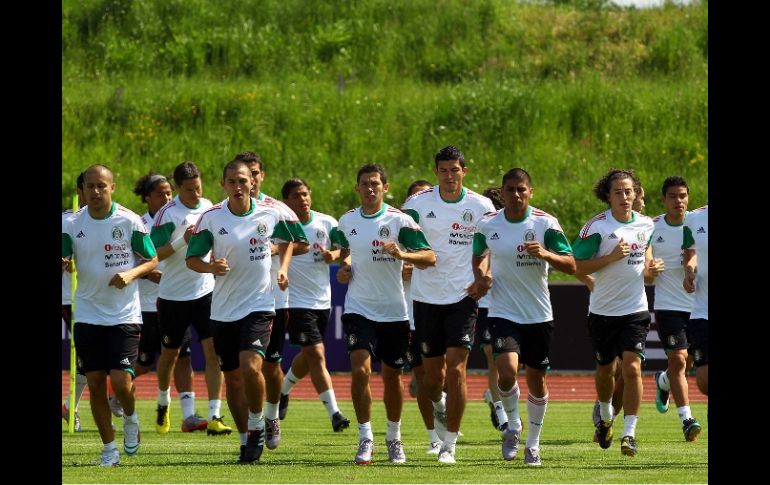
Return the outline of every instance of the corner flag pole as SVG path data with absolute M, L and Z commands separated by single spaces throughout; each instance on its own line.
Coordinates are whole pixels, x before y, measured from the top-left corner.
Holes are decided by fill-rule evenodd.
M 70 329 L 70 345 L 69 404 L 68 433 L 74 433 L 75 415 L 75 408 L 76 370 L 76 353 L 74 341 L 74 328 L 75 296 L 77 284 L 77 279 L 75 263 L 73 258 L 72 262 L 71 285 L 71 303 L 70 322 L 68 322 Z M 73 212 L 79 211 L 79 203 L 78 196 L 76 193 L 73 199 Z

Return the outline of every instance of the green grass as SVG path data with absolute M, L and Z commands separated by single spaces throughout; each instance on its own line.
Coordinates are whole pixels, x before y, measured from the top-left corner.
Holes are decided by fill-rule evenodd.
M 500 441 L 490 424 L 487 405 L 480 401 L 469 401 L 456 454 L 458 464 L 453 467 L 438 465 L 435 456 L 425 454 L 427 439 L 415 402 L 406 402 L 402 425 L 402 435 L 408 462 L 402 466 L 387 463 L 384 408 L 380 401 L 373 404 L 373 424 L 375 436 L 375 454 L 373 464 L 365 467 L 352 464 L 357 444 L 357 433 L 354 428 L 338 434 L 332 432 L 325 410 L 318 401 L 291 401 L 287 419 L 282 422 L 283 440 L 278 449 L 264 452 L 259 466 L 238 466 L 235 462 L 238 451 L 238 437 L 209 437 L 202 433 L 184 434 L 178 431 L 179 410 L 175 402 L 172 412 L 173 431 L 164 437 L 155 433 L 153 420 L 155 402 L 141 400 L 139 409 L 142 431 L 142 446 L 137 456 L 128 457 L 121 451 L 121 467 L 106 470 L 93 465 L 100 456 L 101 444 L 86 400 L 81 405 L 84 432 L 71 435 L 62 430 L 62 483 L 438 483 L 706 483 L 708 479 L 708 430 L 705 404 L 693 404 L 691 409 L 705 427 L 697 443 L 684 442 L 675 408 L 664 415 L 658 413 L 653 404 L 643 404 L 637 432 L 640 453 L 634 458 L 622 456 L 619 450 L 620 426 L 616 426 L 616 440 L 608 451 L 592 443 L 591 402 L 551 402 L 546 417 L 541 444 L 543 467 L 534 469 L 523 464 L 523 450 L 515 462 L 504 462 L 500 455 Z M 342 402 L 341 409 L 354 419 L 351 401 Z M 117 431 L 115 440 L 122 445 L 122 432 Z

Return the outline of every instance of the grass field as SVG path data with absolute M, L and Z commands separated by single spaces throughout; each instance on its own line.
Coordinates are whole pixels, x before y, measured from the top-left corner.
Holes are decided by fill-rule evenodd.
M 384 408 L 381 402 L 374 402 L 372 419 L 375 437 L 375 455 L 371 466 L 356 466 L 353 462 L 357 444 L 357 431 L 352 428 L 338 434 L 332 432 L 323 406 L 317 401 L 292 400 L 286 420 L 282 421 L 282 443 L 275 451 L 266 450 L 258 466 L 240 466 L 235 463 L 238 452 L 238 436 L 209 437 L 202 433 L 189 434 L 178 432 L 179 408 L 175 403 L 172 409 L 172 432 L 162 437 L 154 432 L 154 401 L 138 401 L 143 441 L 139 453 L 131 458 L 122 452 L 122 420 L 117 420 L 116 440 L 121 450 L 121 466 L 109 469 L 93 466 L 100 458 L 101 444 L 86 400 L 81 403 L 83 432 L 69 435 L 62 421 L 62 483 L 514 483 L 704 483 L 708 481 L 708 432 L 706 403 L 692 404 L 693 412 L 705 429 L 696 443 L 684 442 L 675 409 L 660 415 L 652 404 L 643 404 L 637 431 L 639 454 L 633 458 L 622 456 L 619 449 L 620 426 L 615 426 L 616 438 L 610 450 L 602 450 L 592 442 L 591 402 L 551 402 L 546 416 L 541 443 L 542 468 L 532 468 L 523 464 L 523 448 L 515 462 L 504 462 L 500 455 L 500 440 L 490 424 L 487 405 L 481 401 L 469 401 L 461 429 L 465 435 L 458 440 L 456 466 L 439 465 L 435 456 L 425 454 L 427 439 L 414 401 L 406 402 L 401 427 L 408 463 L 396 466 L 386 461 Z M 340 401 L 341 411 L 354 420 L 351 401 Z M 524 419 L 527 406 L 522 402 Z

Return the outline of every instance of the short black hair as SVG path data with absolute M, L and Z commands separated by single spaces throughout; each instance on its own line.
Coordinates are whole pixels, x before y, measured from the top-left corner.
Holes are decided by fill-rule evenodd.
M 664 180 L 662 187 L 662 195 L 665 197 L 667 190 L 671 187 L 682 186 L 686 188 L 689 195 L 689 187 L 685 179 L 680 176 L 670 176 Z
M 428 181 L 423 179 L 418 179 L 420 180 L 416 180 L 410 184 L 407 190 L 407 194 L 406 198 L 408 198 L 415 193 L 415 188 L 425 186 L 432 187 L 432 183 Z
M 225 180 L 227 171 L 233 169 L 237 170 L 241 166 L 245 166 L 250 176 L 249 168 L 247 162 L 238 159 L 234 159 L 226 164 L 223 169 L 222 176 L 222 180 Z
M 303 179 L 299 178 L 293 178 L 286 181 L 282 187 L 281 192 L 283 199 L 287 199 L 292 190 L 298 187 L 305 186 L 309 191 L 310 189 L 309 185 Z
M 482 195 L 488 198 L 492 201 L 494 207 L 498 210 L 504 208 L 504 202 L 502 198 L 502 191 L 501 187 L 489 187 L 483 191 Z
M 387 184 L 387 178 L 384 167 L 381 165 L 376 163 L 364 164 L 358 171 L 356 179 L 356 184 L 359 184 L 360 176 L 365 173 L 375 173 L 375 172 L 380 174 L 380 179 L 383 184 Z
M 513 168 L 504 174 L 502 180 L 502 185 L 504 186 L 507 180 L 523 180 L 531 187 L 532 183 L 531 178 L 527 171 L 521 168 Z
M 463 153 L 456 147 L 450 145 L 443 148 L 436 153 L 435 158 L 435 166 L 437 169 L 439 161 L 449 161 L 458 160 L 461 166 L 461 167 L 465 167 L 465 161 Z
M 260 172 L 265 170 L 263 162 L 260 155 L 254 152 L 250 151 L 239 152 L 234 158 L 233 161 L 240 161 L 244 162 L 248 165 L 252 162 L 258 163 L 260 167 Z
M 177 187 L 182 185 L 183 181 L 191 179 L 200 178 L 201 174 L 197 166 L 191 161 L 184 161 L 175 167 L 173 175 L 173 178 Z

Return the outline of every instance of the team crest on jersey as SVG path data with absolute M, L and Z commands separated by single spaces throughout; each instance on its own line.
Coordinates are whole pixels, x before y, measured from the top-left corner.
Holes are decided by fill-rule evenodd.
M 320 229 L 318 230 L 317 231 L 316 236 L 318 240 L 325 240 L 326 233 L 322 230 Z
M 530 229 L 525 232 L 524 237 L 524 241 L 526 242 L 530 242 L 535 241 L 536 237 L 535 231 L 531 229 Z
M 259 223 L 257 227 L 257 233 L 261 236 L 266 236 L 267 234 L 267 226 L 263 223 Z
M 378 233 L 381 238 L 384 239 L 388 238 L 390 235 L 390 230 L 387 226 L 383 226 L 379 229 L 379 233 Z
M 636 236 L 638 241 L 642 243 L 646 242 L 647 239 L 646 234 L 643 230 L 642 232 L 638 232 Z
M 348 346 L 351 347 L 355 345 L 357 341 L 355 334 L 350 334 L 348 337 Z
M 122 229 L 118 226 L 114 226 L 111 233 L 113 240 L 114 240 L 118 241 L 123 239 L 124 233 Z
M 474 214 L 473 213 L 470 209 L 466 209 L 462 214 L 462 218 L 463 222 L 467 223 L 471 223 L 472 222 L 474 218 Z

